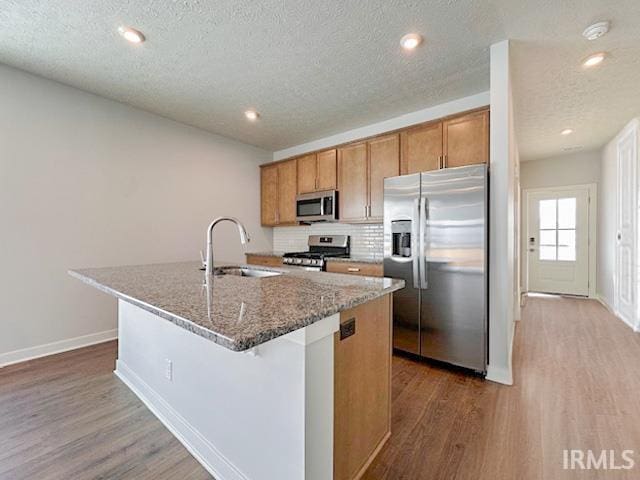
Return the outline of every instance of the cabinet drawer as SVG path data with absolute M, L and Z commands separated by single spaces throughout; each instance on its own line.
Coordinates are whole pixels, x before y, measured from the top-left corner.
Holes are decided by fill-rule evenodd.
M 257 255 L 247 254 L 246 257 L 246 263 L 254 265 L 269 266 L 278 267 L 283 265 L 282 261 L 282 257 L 268 256 Z
M 327 272 L 350 274 L 366 276 L 379 277 L 383 277 L 383 268 L 382 264 L 363 263 L 353 262 L 337 262 L 329 260 L 327 263 Z

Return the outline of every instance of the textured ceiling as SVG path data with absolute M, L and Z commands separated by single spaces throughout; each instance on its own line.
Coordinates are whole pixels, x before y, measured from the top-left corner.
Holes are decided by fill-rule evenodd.
M 489 45 L 506 37 L 514 38 L 514 83 L 517 128 L 523 159 L 556 154 L 577 142 L 586 149 L 603 144 L 627 120 L 640 112 L 638 83 L 640 54 L 639 0 L 565 0 L 545 1 L 399 0 L 321 1 L 247 0 L 0 0 L 0 62 L 13 66 L 192 125 L 272 150 L 277 150 L 489 89 Z M 613 20 L 613 30 L 607 37 L 589 43 L 579 35 L 589 22 L 603 18 Z M 582 72 L 578 61 L 592 50 L 609 49 L 613 56 L 598 70 Z M 425 45 L 408 55 L 399 48 L 400 36 L 413 30 L 425 34 Z M 124 24 L 143 30 L 148 42 L 138 46 L 129 45 L 117 34 L 117 27 Z M 242 114 L 248 107 L 261 111 L 262 119 L 253 125 Z M 571 138 L 559 138 L 558 132 L 567 125 L 577 130 Z
M 501 14 L 509 20 L 504 22 L 507 36 L 512 39 L 512 75 L 514 94 L 516 130 L 522 160 L 543 158 L 578 150 L 589 150 L 600 147 L 612 138 L 633 117 L 640 115 L 640 0 L 577 1 L 547 0 L 527 3 L 506 2 Z M 585 40 L 581 34 L 585 27 L 599 20 L 611 20 L 611 31 L 605 36 L 593 41 Z M 582 60 L 589 55 L 601 51 L 608 51 L 609 57 L 599 66 L 588 69 L 582 68 Z M 559 135 L 564 128 L 572 128 L 574 133 L 567 136 Z

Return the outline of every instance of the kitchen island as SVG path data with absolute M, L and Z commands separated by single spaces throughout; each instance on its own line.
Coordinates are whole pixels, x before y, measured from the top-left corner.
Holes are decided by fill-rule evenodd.
M 207 282 L 197 262 L 73 270 L 71 275 L 119 299 L 118 327 L 119 341 L 116 373 L 217 479 L 357 479 L 390 435 L 391 293 L 405 286 L 402 281 L 305 271 L 293 268 L 236 267 L 223 270 L 227 274 L 214 276 Z

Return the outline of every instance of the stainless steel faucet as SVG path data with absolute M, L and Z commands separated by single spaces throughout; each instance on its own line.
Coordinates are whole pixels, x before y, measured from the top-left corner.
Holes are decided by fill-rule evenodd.
M 215 226 L 222 221 L 229 221 L 234 223 L 238 227 L 241 243 L 244 245 L 250 241 L 250 239 L 243 224 L 235 217 L 218 217 L 210 224 L 207 230 L 207 238 L 205 272 L 207 278 L 213 274 L 213 256 L 212 233 Z

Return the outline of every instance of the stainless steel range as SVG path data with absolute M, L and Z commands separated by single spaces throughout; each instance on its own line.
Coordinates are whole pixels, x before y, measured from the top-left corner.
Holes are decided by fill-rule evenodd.
M 329 235 L 325 236 L 317 235 L 309 235 L 308 240 L 309 250 L 304 252 L 292 252 L 283 254 L 283 263 L 287 265 L 294 266 L 303 267 L 308 270 L 319 271 L 325 270 L 326 266 L 326 259 L 330 257 L 348 257 L 349 253 L 350 237 L 346 235 Z

